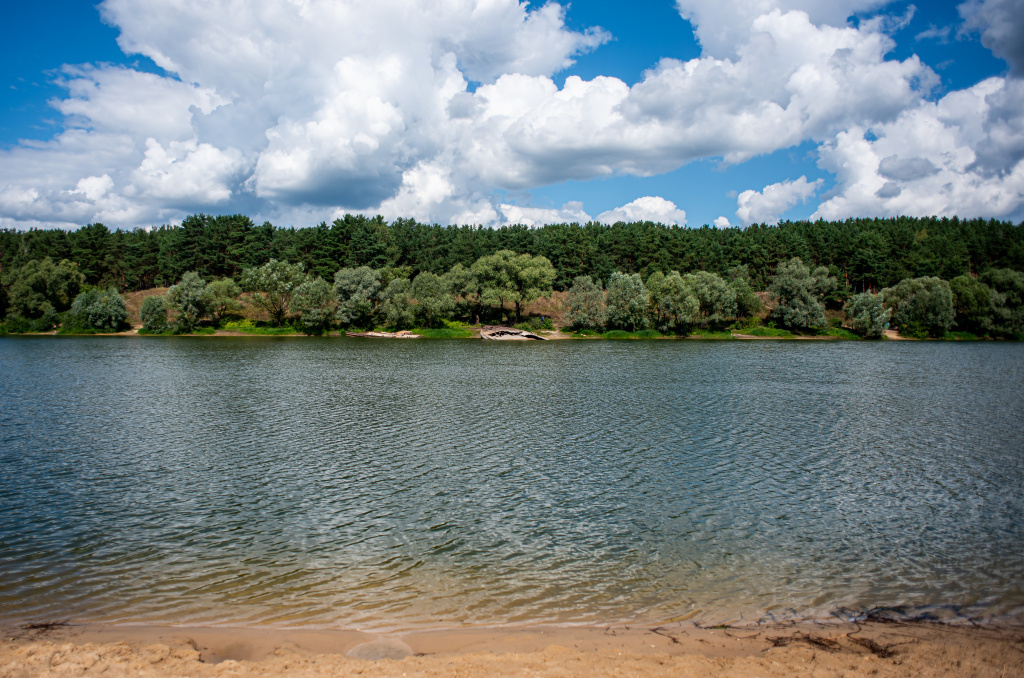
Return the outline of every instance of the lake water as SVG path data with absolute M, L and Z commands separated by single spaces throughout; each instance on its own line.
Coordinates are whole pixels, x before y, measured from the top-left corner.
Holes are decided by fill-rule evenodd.
M 646 622 L 828 616 L 839 610 L 898 605 L 985 617 L 1024 615 L 1024 345 L 1011 343 L 611 341 L 527 343 L 286 338 L 57 338 L 0 338 L 0 618 L 118 622 L 348 627 L 386 629 L 475 624 Z

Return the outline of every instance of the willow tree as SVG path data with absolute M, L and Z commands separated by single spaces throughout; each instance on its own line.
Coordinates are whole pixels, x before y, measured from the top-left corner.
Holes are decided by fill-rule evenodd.
M 286 318 L 295 289 L 308 280 L 303 263 L 292 264 L 286 261 L 272 259 L 262 266 L 245 269 L 241 277 L 242 288 L 252 293 L 250 300 L 256 307 L 265 311 L 276 325 L 280 326 Z
M 498 307 L 503 314 L 505 303 L 513 303 L 515 310 L 515 322 L 519 322 L 523 306 L 543 296 L 550 296 L 557 273 L 547 257 L 524 254 L 517 255 L 510 250 L 499 250 L 495 254 L 483 257 L 477 260 L 470 269 L 474 280 L 474 284 L 479 286 L 481 302 L 485 304 Z

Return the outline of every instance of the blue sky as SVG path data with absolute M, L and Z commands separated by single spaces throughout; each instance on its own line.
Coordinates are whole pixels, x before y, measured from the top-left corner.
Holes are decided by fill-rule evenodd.
M 913 3 L 878 0 L 757 0 L 540 3 L 402 0 L 310 2 L 302 12 L 279 0 L 252 0 L 245 13 L 216 1 L 201 9 L 179 0 L 107 0 L 99 5 L 61 0 L 6 7 L 3 28 L 3 112 L 0 118 L 0 227 L 73 226 L 99 220 L 119 228 L 174 223 L 190 212 L 243 212 L 281 224 L 308 225 L 352 211 L 448 223 L 500 223 L 651 218 L 696 227 L 801 218 L 930 214 L 1024 219 L 1024 88 L 1021 84 L 1024 4 L 1018 0 Z

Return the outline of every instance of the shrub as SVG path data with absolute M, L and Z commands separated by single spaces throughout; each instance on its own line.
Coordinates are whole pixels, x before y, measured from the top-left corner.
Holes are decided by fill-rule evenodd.
M 779 263 L 769 291 L 778 299 L 778 305 L 773 312 L 773 317 L 786 327 L 797 329 L 815 329 L 825 327 L 827 323 L 824 313 L 825 309 L 822 298 L 834 291 L 838 283 L 836 279 L 828 275 L 828 269 L 820 266 L 812 271 L 798 258 L 794 258 L 789 261 Z
M 866 338 L 878 338 L 882 336 L 885 326 L 890 320 L 890 311 L 884 308 L 882 301 L 879 297 L 867 291 L 850 299 L 846 305 L 846 313 L 850 317 L 852 328 Z
M 954 323 L 954 311 L 952 295 L 949 283 L 936 277 L 923 277 L 903 280 L 896 286 L 883 289 L 880 295 L 883 303 L 892 313 L 892 322 L 902 334 L 909 336 L 942 338 Z
M 365 266 L 355 268 L 343 268 L 336 272 L 334 280 L 334 290 L 338 305 L 336 313 L 336 320 L 346 327 L 370 327 L 381 296 L 382 289 L 380 272 Z M 395 278 L 391 281 L 397 280 L 407 280 L 403 278 Z
M 93 330 L 103 332 L 118 332 L 131 326 L 127 323 L 128 311 L 124 298 L 113 287 L 106 290 L 95 289 L 80 293 L 72 304 L 65 323 L 65 329 L 78 330 Z
M 333 287 L 322 278 L 318 277 L 300 285 L 295 289 L 290 307 L 293 312 L 300 313 L 300 324 L 306 334 L 315 335 L 321 335 L 330 329 L 333 317 L 336 298 Z
M 207 302 L 206 283 L 197 272 L 193 271 L 184 274 L 180 282 L 169 289 L 166 296 L 166 303 L 176 314 L 174 325 L 175 331 L 187 333 L 192 331 L 207 313 Z
M 606 315 L 603 290 L 599 281 L 595 282 L 590 276 L 579 276 L 574 279 L 573 284 L 568 291 L 564 303 L 562 320 L 567 327 L 578 330 L 587 329 L 599 329 L 604 326 Z
M 243 271 L 241 282 L 242 288 L 252 293 L 251 302 L 258 308 L 263 310 L 268 314 L 275 325 L 279 326 L 283 324 L 295 290 L 308 279 L 302 263 L 291 264 L 286 261 L 272 259 L 260 267 L 248 268 Z
M 154 295 L 144 298 L 140 311 L 140 317 L 144 329 L 152 333 L 160 333 L 167 330 L 169 326 L 167 319 L 167 310 L 166 301 L 164 297 L 160 295 Z
M 649 292 L 638 274 L 629 275 L 616 271 L 611 275 L 607 287 L 607 324 L 609 328 L 633 331 L 649 327 L 648 308 L 650 299 Z

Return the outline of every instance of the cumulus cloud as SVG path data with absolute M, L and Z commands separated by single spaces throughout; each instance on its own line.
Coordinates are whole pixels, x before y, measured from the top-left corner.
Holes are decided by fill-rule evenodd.
M 809 199 L 823 183 L 821 178 L 810 183 L 804 175 L 795 180 L 766 185 L 762 191 L 747 190 L 740 193 L 737 199 L 738 208 L 736 214 L 741 223 L 747 224 L 758 223 L 774 224 L 778 222 L 781 214 L 790 208 Z
M 836 174 L 838 184 L 817 210 L 814 217 L 834 219 L 866 215 L 893 216 L 898 215 L 1024 218 L 1024 80 L 991 78 L 963 91 L 952 92 L 936 102 L 926 102 L 900 115 L 896 120 L 867 129 L 855 128 L 838 134 L 822 148 L 820 165 Z
M 618 222 L 637 222 L 648 221 L 670 225 L 686 226 L 686 211 L 679 208 L 672 202 L 661 197 L 653 196 L 644 196 L 620 207 L 602 213 L 597 216 L 597 221 L 607 224 L 612 224 Z
M 551 76 L 611 38 L 604 30 L 569 30 L 563 6 L 553 2 L 532 9 L 516 0 L 223 0 L 199 3 L 176 0 L 104 0 L 99 8 L 126 53 L 146 55 L 167 71 L 166 77 L 108 65 L 67 68 L 60 78 L 69 95 L 53 104 L 64 117 L 65 129 L 46 143 L 24 143 L 0 152 L 0 219 L 18 222 L 82 223 L 95 220 L 126 226 L 156 224 L 198 210 L 229 209 L 241 203 L 299 226 L 320 221 L 324 215 L 361 211 L 450 223 L 532 223 L 590 220 L 582 206 L 572 203 L 556 209 L 496 204 L 495 189 L 524 190 L 560 182 L 618 175 L 652 176 L 707 157 L 737 163 L 811 140 L 823 144 L 822 165 L 836 172 L 840 183 L 821 208 L 837 212 L 908 203 L 918 182 L 935 182 L 955 171 L 1003 180 L 1018 154 L 1016 100 L 1009 90 L 971 109 L 989 119 L 970 162 L 957 171 L 949 159 L 881 140 L 916 114 L 929 118 L 927 98 L 938 79 L 918 58 L 891 59 L 892 36 L 910 17 L 870 16 L 887 0 L 677 0 L 679 12 L 693 23 L 704 54 L 687 62 L 664 58 L 632 86 L 612 77 L 568 77 L 560 88 Z M 743 194 L 740 221 L 769 220 L 818 184 L 803 179 Z M 1012 40 L 995 24 L 1010 2 L 981 0 L 960 7 L 968 26 L 1015 60 Z M 665 199 L 647 196 L 598 216 L 599 220 L 647 219 L 686 224 L 686 213 Z M 871 181 L 850 169 L 859 161 L 871 171 Z M 868 129 L 880 135 L 876 143 L 863 136 Z
M 964 31 L 976 31 L 980 33 L 982 44 L 1010 65 L 1011 71 L 1017 77 L 1024 75 L 1024 3 L 1020 0 L 970 0 L 958 6 L 958 11 L 964 22 Z
M 713 222 L 716 228 L 728 228 L 732 226 L 728 218 L 724 216 L 719 216 Z
M 508 204 L 500 204 L 500 210 L 509 224 L 519 224 L 532 227 L 542 226 L 546 224 L 569 223 L 586 223 L 592 220 L 591 216 L 584 211 L 582 203 L 575 201 L 571 201 L 559 209 L 531 207 L 524 207 Z

